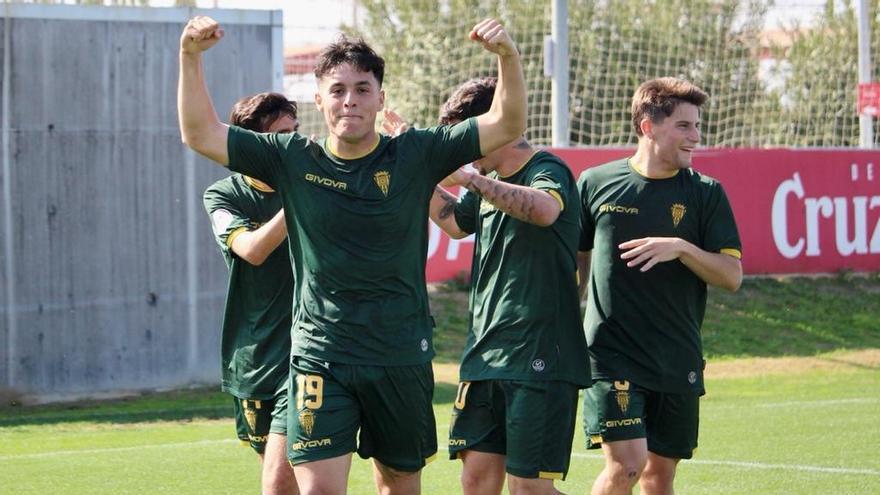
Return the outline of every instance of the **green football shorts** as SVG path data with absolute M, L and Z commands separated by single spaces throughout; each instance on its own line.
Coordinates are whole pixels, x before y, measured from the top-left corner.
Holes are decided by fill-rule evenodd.
M 602 443 L 641 438 L 646 438 L 649 451 L 661 456 L 676 459 L 690 459 L 697 445 L 699 422 L 699 395 L 664 393 L 648 390 L 626 380 L 603 380 L 593 380 L 593 386 L 584 392 L 584 425 L 587 449 L 599 448 Z
M 337 457 L 355 451 L 364 459 L 372 457 L 386 466 L 399 471 L 417 472 L 434 458 L 437 451 L 436 426 L 432 405 L 434 380 L 431 362 L 410 366 L 376 366 L 327 363 L 294 356 L 291 361 L 291 384 L 288 397 L 290 404 L 288 419 L 288 457 L 292 465 Z
M 264 453 L 269 432 L 286 436 L 287 428 L 287 418 L 288 388 L 287 381 L 283 381 L 277 390 L 273 398 L 265 400 L 233 397 L 234 403 L 234 414 L 238 438 L 244 443 L 250 445 L 253 450 L 260 454 Z
M 564 479 L 568 471 L 578 402 L 578 386 L 560 381 L 532 381 L 486 380 L 460 383 L 453 410 L 449 436 L 449 454 L 451 459 L 458 458 L 462 451 L 467 450 L 505 455 L 506 472 L 515 476 L 526 478 Z

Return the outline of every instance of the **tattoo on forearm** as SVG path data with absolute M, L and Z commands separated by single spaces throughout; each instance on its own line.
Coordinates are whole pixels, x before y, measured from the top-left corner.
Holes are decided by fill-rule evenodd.
M 450 217 L 454 213 L 455 207 L 457 203 L 457 199 L 453 196 L 441 188 L 437 186 L 436 190 L 440 196 L 444 203 L 438 214 L 439 219 L 443 220 Z
M 466 187 L 470 190 L 478 194 L 502 211 L 520 220 L 535 224 L 535 210 L 536 208 L 534 195 L 527 193 L 529 192 L 518 188 L 505 188 L 499 184 L 489 180 L 481 181 L 476 181 L 472 180 Z M 483 182 L 479 185 L 477 182 Z

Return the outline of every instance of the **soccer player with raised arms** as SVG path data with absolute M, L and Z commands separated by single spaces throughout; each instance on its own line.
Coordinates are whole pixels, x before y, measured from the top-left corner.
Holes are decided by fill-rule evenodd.
M 591 384 L 577 289 L 577 249 L 580 225 L 579 201 L 574 178 L 568 166 L 553 154 L 534 149 L 521 135 L 501 148 L 474 162 L 478 173 L 459 169 L 441 184 L 462 186 L 467 191 L 459 200 L 438 186 L 431 203 L 431 219 L 454 239 L 475 233 L 475 251 L 471 269 L 470 326 L 460 368 L 460 383 L 453 410 L 449 436 L 449 455 L 463 460 L 462 485 L 464 495 L 501 494 L 506 474 L 510 494 L 551 495 L 557 493 L 552 482 L 567 475 L 580 389 Z M 493 77 L 464 82 L 448 99 L 441 112 L 441 123 L 456 123 L 488 111 L 497 87 Z
M 210 218 L 214 234 L 229 271 L 229 278 L 221 341 L 222 389 L 233 396 L 236 427 L 239 438 L 250 445 L 262 459 L 262 495 L 290 495 L 298 493 L 293 471 L 286 458 L 286 445 L 291 308 L 294 280 L 288 256 L 287 236 L 280 199 L 273 189 L 256 179 L 240 174 L 234 174 L 212 184 L 203 195 L 205 208 Z M 233 125 L 259 132 L 292 133 L 298 128 L 296 104 L 279 93 L 261 93 L 240 99 L 233 107 L 229 121 Z
M 686 80 L 659 77 L 639 85 L 632 99 L 632 123 L 639 139 L 635 155 L 584 171 L 577 184 L 581 195 L 583 224 L 578 258 L 583 275 L 590 271 L 589 284 L 582 280 L 588 299 L 585 321 L 593 382 L 584 399 L 584 421 L 588 448 L 602 448 L 606 464 L 592 487 L 592 495 L 629 494 L 637 482 L 645 495 L 672 494 L 676 467 L 681 459 L 690 459 L 697 444 L 700 395 L 704 394 L 702 345 L 700 331 L 706 306 L 707 284 L 735 292 L 742 282 L 741 244 L 731 207 L 720 183 L 691 169 L 692 153 L 700 140 L 700 106 L 709 98 L 705 92 Z
M 378 134 L 374 119 L 385 103 L 382 85 L 384 62 L 364 41 L 343 38 L 327 47 L 318 59 L 316 105 L 324 116 L 330 136 L 313 141 L 297 134 L 260 134 L 222 124 L 216 115 L 205 85 L 200 55 L 223 38 L 223 31 L 215 20 L 198 16 L 188 23 L 180 38 L 179 118 L 183 140 L 189 147 L 223 165 L 264 182 L 277 191 L 283 205 L 296 283 L 293 315 L 288 452 L 301 493 L 345 494 L 352 451 L 373 459 L 377 490 L 384 494 L 420 494 L 420 470 L 436 453 L 436 427 L 432 408 L 433 380 L 430 361 L 434 353 L 425 277 L 428 232 L 425 225 L 434 185 L 461 166 L 489 153 L 520 136 L 525 128 L 526 102 L 522 69 L 515 45 L 499 23 L 490 19 L 478 23 L 468 36 L 497 56 L 499 83 L 489 112 L 453 126 L 409 130 L 393 138 Z

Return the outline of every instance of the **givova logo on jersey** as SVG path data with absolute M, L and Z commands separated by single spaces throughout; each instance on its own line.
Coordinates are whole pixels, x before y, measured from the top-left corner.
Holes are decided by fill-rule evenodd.
M 613 203 L 606 203 L 599 206 L 599 213 L 619 213 L 631 215 L 637 215 L 639 212 L 639 208 L 635 207 L 626 206 L 620 205 Z

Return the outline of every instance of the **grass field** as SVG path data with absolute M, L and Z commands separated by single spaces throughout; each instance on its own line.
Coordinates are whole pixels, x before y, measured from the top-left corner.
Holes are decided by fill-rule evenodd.
M 707 320 L 707 354 L 714 357 L 707 370 L 707 396 L 702 400 L 700 446 L 694 459 L 681 464 L 677 480 L 678 494 L 880 494 L 880 340 L 880 277 L 840 277 L 817 280 L 749 280 L 739 297 L 712 292 Z M 45 406 L 0 407 L 0 494 L 183 494 L 258 493 L 259 468 L 255 456 L 235 440 L 228 396 L 214 391 L 199 390 L 147 395 L 126 400 Z M 435 294 L 434 307 L 444 333 L 438 337 L 436 410 L 440 445 L 444 444 L 454 390 L 456 349 L 462 338 L 460 309 L 461 292 Z M 583 448 L 583 436 L 578 425 L 569 479 L 556 485 L 566 493 L 585 493 L 603 464 L 598 454 Z M 422 474 L 425 494 L 458 494 L 459 463 L 446 460 L 442 453 Z M 349 493 L 374 493 L 369 462 L 357 459 L 353 466 Z

